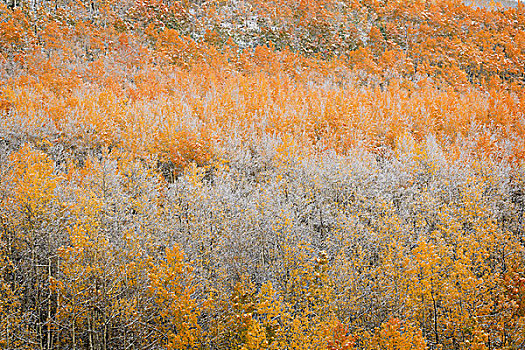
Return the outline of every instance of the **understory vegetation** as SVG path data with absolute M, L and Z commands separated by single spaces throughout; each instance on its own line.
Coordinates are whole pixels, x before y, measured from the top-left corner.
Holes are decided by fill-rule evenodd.
M 514 350 L 525 348 L 525 7 L 443 0 L 293 0 L 164 1 L 160 0 L 32 1 L 3 0 L 0 6 L 0 349 L 139 349 Z

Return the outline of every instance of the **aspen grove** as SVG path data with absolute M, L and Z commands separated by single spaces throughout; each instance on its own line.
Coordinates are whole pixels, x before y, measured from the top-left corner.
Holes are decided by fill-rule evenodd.
M 525 349 L 525 5 L 513 1 L 402 0 L 0 0 L 0 349 L 138 349 L 513 350 Z

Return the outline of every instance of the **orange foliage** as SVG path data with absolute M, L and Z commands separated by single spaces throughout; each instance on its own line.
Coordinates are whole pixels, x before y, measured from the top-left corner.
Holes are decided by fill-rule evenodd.
M 11 0 L 0 5 L 0 346 L 13 349 L 206 348 L 229 349 L 378 349 L 401 350 L 446 349 L 521 349 L 525 325 L 525 284 L 523 254 L 523 169 L 525 158 L 525 15 L 523 5 L 476 7 L 457 0 L 413 1 L 362 0 L 184 1 L 138 0 L 28 2 Z

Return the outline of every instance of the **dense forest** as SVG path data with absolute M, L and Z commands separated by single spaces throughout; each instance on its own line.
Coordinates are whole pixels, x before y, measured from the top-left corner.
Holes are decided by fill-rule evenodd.
M 152 349 L 519 350 L 525 348 L 525 7 L 517 2 L 435 0 L 2 0 L 0 7 L 0 349 Z

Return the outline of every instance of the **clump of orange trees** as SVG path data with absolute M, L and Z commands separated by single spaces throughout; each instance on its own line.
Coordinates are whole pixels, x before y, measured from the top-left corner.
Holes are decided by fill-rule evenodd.
M 469 4 L 454 0 L 418 1 L 160 1 L 6 1 L 0 3 L 0 347 L 8 349 L 435 349 L 522 349 L 525 345 L 525 170 L 524 9 L 521 4 Z

